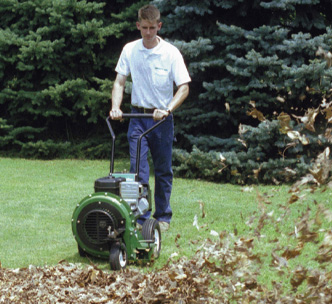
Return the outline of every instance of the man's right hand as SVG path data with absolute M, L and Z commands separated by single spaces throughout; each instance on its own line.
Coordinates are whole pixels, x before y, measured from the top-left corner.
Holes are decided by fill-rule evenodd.
M 119 109 L 112 109 L 110 112 L 110 116 L 112 120 L 121 120 L 122 118 L 122 116 L 123 112 Z

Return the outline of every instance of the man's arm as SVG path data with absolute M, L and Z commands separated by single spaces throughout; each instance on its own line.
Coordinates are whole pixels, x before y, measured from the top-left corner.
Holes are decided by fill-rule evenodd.
M 117 74 L 115 81 L 113 85 L 112 94 L 112 107 L 110 113 L 110 115 L 111 119 L 116 120 L 120 120 L 122 117 L 122 113 L 121 109 L 120 109 L 123 97 L 123 94 L 127 77 L 123 75 L 119 74 Z
M 179 86 L 177 91 L 172 100 L 169 104 L 168 107 L 168 109 L 172 112 L 179 107 L 180 107 L 183 102 L 187 97 L 189 94 L 189 87 L 188 83 L 187 83 Z
M 189 85 L 190 84 L 186 83 L 179 86 L 177 91 L 170 103 L 169 102 L 168 109 L 171 113 L 172 112 L 179 107 L 180 107 L 183 102 L 187 97 L 189 94 Z M 159 110 L 158 109 L 154 111 L 153 116 L 154 120 L 160 120 L 166 116 L 170 115 L 169 111 Z

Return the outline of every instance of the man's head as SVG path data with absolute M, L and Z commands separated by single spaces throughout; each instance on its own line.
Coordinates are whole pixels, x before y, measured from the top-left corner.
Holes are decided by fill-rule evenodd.
M 141 33 L 143 39 L 143 43 L 146 48 L 150 48 L 155 47 L 158 43 L 157 35 L 162 26 L 162 22 L 160 22 L 160 12 L 155 6 L 151 5 L 146 5 L 141 8 L 138 12 L 138 17 L 137 28 Z
M 156 21 L 157 21 L 158 24 L 160 21 L 160 12 L 158 8 L 152 5 L 146 5 L 142 7 L 141 7 L 138 12 L 138 22 L 141 22 L 143 19 L 152 23 Z

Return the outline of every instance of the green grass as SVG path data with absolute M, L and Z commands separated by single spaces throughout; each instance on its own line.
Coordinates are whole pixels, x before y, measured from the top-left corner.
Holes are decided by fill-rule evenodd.
M 107 161 L 62 160 L 46 161 L 0 158 L 1 177 L 0 184 L 0 260 L 3 268 L 21 268 L 30 265 L 53 265 L 62 260 L 89 264 L 89 260 L 79 257 L 77 250 L 77 245 L 71 232 L 71 217 L 76 204 L 87 195 L 93 192 L 94 179 L 108 175 L 109 165 Z M 306 192 L 306 198 L 291 205 L 287 216 L 282 219 L 289 196 L 289 186 L 268 186 L 244 187 L 227 184 L 217 184 L 204 181 L 175 178 L 171 202 L 174 214 L 170 230 L 162 235 L 162 246 L 161 257 L 151 265 L 144 266 L 144 270 L 151 270 L 155 268 L 161 268 L 174 253 L 183 256 L 192 257 L 200 245 L 208 238 L 218 241 L 218 237 L 211 235 L 212 230 L 218 232 L 225 231 L 246 238 L 255 237 L 255 251 L 263 257 L 267 266 L 271 261 L 271 253 L 275 248 L 275 242 L 270 241 L 276 238 L 281 246 L 293 246 L 296 242 L 290 233 L 294 231 L 294 227 L 308 207 L 314 212 L 317 207 L 314 200 L 331 209 L 330 191 L 317 191 L 313 194 Z M 303 254 L 298 258 L 290 261 L 292 267 L 302 264 L 311 267 L 317 267 L 317 263 L 313 261 L 318 245 L 308 243 Z M 252 226 L 256 226 L 261 212 L 266 209 L 266 213 L 272 212 L 258 239 L 254 235 L 254 228 L 248 227 L 248 220 L 255 215 Z M 116 162 L 116 170 L 128 169 L 128 165 L 126 160 Z M 271 278 L 268 267 L 259 274 L 263 281 Z M 107 261 L 93 260 L 101 269 L 108 269 Z M 199 229 L 192 224 L 196 215 Z M 280 226 L 281 231 L 276 232 L 276 225 Z M 258 199 L 258 192 L 264 199 Z M 325 228 L 330 227 L 325 223 Z M 153 178 L 151 180 L 153 190 Z

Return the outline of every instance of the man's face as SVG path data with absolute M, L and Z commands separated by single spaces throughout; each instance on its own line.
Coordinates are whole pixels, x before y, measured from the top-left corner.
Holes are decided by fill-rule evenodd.
M 151 22 L 147 20 L 141 20 L 141 21 L 136 23 L 138 31 L 139 30 L 140 30 L 143 40 L 147 42 L 153 42 L 156 38 L 158 32 L 161 28 L 162 24 L 161 22 L 158 23 L 157 21 Z

